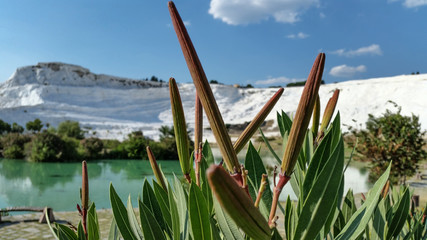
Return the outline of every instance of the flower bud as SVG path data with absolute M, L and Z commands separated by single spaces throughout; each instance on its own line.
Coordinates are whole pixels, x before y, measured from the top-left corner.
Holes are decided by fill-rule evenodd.
M 236 182 L 221 166 L 215 165 L 211 165 L 207 171 L 207 176 L 210 186 L 218 201 L 228 214 L 241 229 L 249 236 L 254 239 L 270 239 L 271 231 L 267 222 L 258 209 L 254 205 L 252 201 L 244 191 Z
M 172 111 L 174 126 L 175 137 L 178 155 L 181 168 L 184 175 L 187 177 L 190 173 L 192 165 L 189 153 L 189 146 L 187 129 L 182 103 L 177 85 L 174 78 L 170 78 L 169 83 L 170 96 Z

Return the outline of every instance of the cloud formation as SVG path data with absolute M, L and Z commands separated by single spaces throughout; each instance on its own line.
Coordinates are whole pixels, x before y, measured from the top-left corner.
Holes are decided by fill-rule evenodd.
M 419 6 L 427 5 L 427 0 L 403 0 L 403 3 L 402 3 L 405 7 L 410 8 L 421 7 Z M 389 2 L 396 2 L 400 0 L 398 0 L 389 0 Z
M 382 55 L 382 51 L 379 45 L 377 44 L 372 44 L 372 45 L 364 47 L 358 48 L 360 49 L 353 50 L 339 49 L 331 52 L 331 54 L 334 54 L 339 56 L 352 57 L 366 55 Z
M 241 0 L 211 0 L 209 12 L 215 19 L 219 19 L 228 24 L 235 25 L 255 23 L 268 19 L 272 17 L 275 21 L 283 23 L 292 23 L 299 21 L 299 17 L 302 12 L 307 9 L 314 6 L 318 6 L 319 0 Z
M 304 39 L 308 37 L 309 37 L 309 35 L 302 32 L 298 32 L 300 33 L 287 35 L 287 38 L 292 39 Z
M 292 83 L 300 81 L 305 81 L 305 79 L 289 78 L 283 76 L 281 77 L 275 77 L 277 78 L 270 77 L 264 80 L 259 80 L 254 83 L 257 85 L 285 85 L 289 83 Z
M 344 64 L 345 65 L 341 65 L 333 67 L 330 71 L 329 74 L 336 77 L 351 77 L 358 73 L 366 72 L 366 68 L 367 69 L 365 65 L 360 65 L 356 67 L 348 66 Z

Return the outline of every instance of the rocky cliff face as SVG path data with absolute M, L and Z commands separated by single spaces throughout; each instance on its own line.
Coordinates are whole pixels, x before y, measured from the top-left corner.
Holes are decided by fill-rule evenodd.
M 65 86 L 69 86 L 90 87 L 97 86 L 117 88 L 133 88 L 156 87 L 161 87 L 166 85 L 163 83 L 152 82 L 146 81 L 142 81 L 100 74 L 94 74 L 87 69 L 76 65 L 54 62 L 47 63 L 39 63 L 33 66 L 28 66 L 17 69 L 10 79 L 5 84 L 5 86 L 10 87 L 20 86 L 28 84 L 50 85 Z
M 163 125 L 172 125 L 169 95 L 167 83 L 143 81 L 91 73 L 88 69 L 74 65 L 59 63 L 40 63 L 34 66 L 19 68 L 10 79 L 0 85 L 0 118 L 9 123 L 16 122 L 24 127 L 27 122 L 38 118 L 54 127 L 64 120 L 77 120 L 88 132 L 102 138 L 111 138 L 124 139 L 131 131 L 142 130 L 144 134 L 153 138 L 158 138 L 158 128 Z M 376 115 L 383 113 L 387 108 L 391 109 L 392 105 L 387 103 L 390 99 L 402 107 L 402 113 L 419 115 L 423 130 L 427 128 L 427 74 L 420 75 L 407 75 L 384 78 L 350 81 L 334 84 L 321 85 L 320 93 L 322 111 L 336 87 L 341 90 L 337 108 L 340 112 L 342 124 L 362 128 L 370 113 Z M 213 84 L 212 88 L 225 122 L 231 124 L 240 124 L 250 121 L 277 90 L 269 88 L 242 89 L 231 86 Z M 277 111 L 284 111 L 291 115 L 295 112 L 302 91 L 302 87 L 286 88 L 281 98 L 267 119 L 275 120 Z M 191 131 L 194 121 L 194 102 L 195 90 L 193 84 L 180 84 L 179 87 L 187 120 Z M 213 140 L 209 132 L 205 132 L 205 136 Z M 206 117 L 204 123 L 207 128 L 208 124 Z

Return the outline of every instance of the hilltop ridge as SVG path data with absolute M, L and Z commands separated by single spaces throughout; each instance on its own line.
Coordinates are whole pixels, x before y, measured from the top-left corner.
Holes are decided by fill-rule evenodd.
M 60 63 L 40 63 L 34 66 L 28 66 L 17 69 L 10 79 L 0 85 L 0 118 L 9 123 L 16 122 L 21 125 L 38 118 L 52 126 L 56 126 L 64 120 L 79 121 L 88 134 L 104 138 L 124 139 L 131 131 L 142 130 L 144 135 L 158 139 L 160 125 L 173 125 L 167 83 L 136 80 L 91 73 L 88 69 L 75 65 Z M 333 92 L 337 88 L 341 90 L 337 108 L 340 112 L 344 132 L 347 126 L 363 128 L 369 114 L 380 115 L 387 109 L 393 109 L 393 105 L 389 104 L 389 99 L 402 107 L 402 114 L 409 115 L 413 113 L 419 116 L 422 128 L 427 130 L 427 73 L 419 75 L 404 75 L 391 77 L 349 81 L 322 85 L 319 92 L 322 112 Z M 277 90 L 273 88 L 237 88 L 229 85 L 211 84 L 212 89 L 225 122 L 231 124 L 239 124 L 250 121 Z M 284 111 L 291 115 L 295 112 L 302 92 L 302 87 L 286 88 L 282 96 L 266 120 L 276 120 L 276 111 Z M 191 131 L 194 121 L 194 103 L 195 89 L 192 83 L 178 84 L 187 121 Z M 211 141 L 213 137 L 209 131 L 205 131 L 205 136 Z M 205 117 L 204 126 L 209 127 Z
M 4 84 L 9 87 L 21 86 L 27 84 L 37 84 L 46 85 L 90 87 L 95 86 L 109 87 L 132 88 L 157 87 L 168 86 L 165 83 L 139 80 L 129 79 L 130 78 L 117 77 L 109 75 L 92 73 L 89 69 L 76 65 L 57 62 L 48 62 L 44 63 L 39 63 L 36 65 L 22 67 L 17 69 L 13 75 Z

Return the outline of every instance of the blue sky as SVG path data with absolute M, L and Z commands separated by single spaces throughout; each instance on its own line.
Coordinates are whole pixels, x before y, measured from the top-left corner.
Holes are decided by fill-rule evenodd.
M 305 80 L 316 56 L 320 52 L 326 52 L 325 81 L 330 82 L 407 74 L 414 72 L 427 73 L 427 0 L 361 0 L 355 1 L 323 0 L 176 0 L 175 4 L 185 22 L 208 78 L 227 84 L 250 84 L 259 86 L 284 85 L 289 82 Z M 190 82 L 191 78 L 187 68 L 171 23 L 166 1 L 150 0 L 141 1 L 91 0 L 58 1 L 54 0 L 26 0 L 12 1 L 0 0 L 0 82 L 7 80 L 17 67 L 52 61 L 56 61 L 80 65 L 89 69 L 93 72 L 133 78 L 145 78 L 154 75 L 164 80 L 174 76 L 178 82 Z

